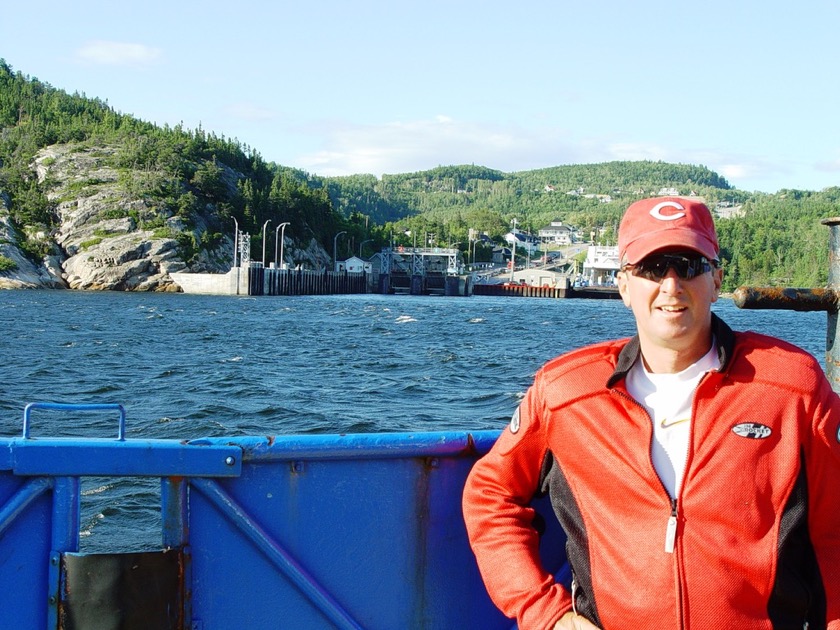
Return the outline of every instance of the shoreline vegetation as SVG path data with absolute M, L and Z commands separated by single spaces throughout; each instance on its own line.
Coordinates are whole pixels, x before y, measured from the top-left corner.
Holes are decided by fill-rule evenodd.
M 387 245 L 457 247 L 470 261 L 487 262 L 506 245 L 504 236 L 513 229 L 535 235 L 548 225 L 566 226 L 587 242 L 614 245 L 619 218 L 629 203 L 643 197 L 663 195 L 694 196 L 703 199 L 715 214 L 725 272 L 723 290 L 728 295 L 739 286 L 821 287 L 827 283 L 829 231 L 819 221 L 840 215 L 840 186 L 817 191 L 781 190 L 773 194 L 736 190 L 723 177 L 703 166 L 644 161 L 568 165 L 511 173 L 475 165 L 442 166 L 421 172 L 374 176 L 323 177 L 263 160 L 257 149 L 212 131 L 155 125 L 121 113 L 99 98 L 67 93 L 13 69 L 0 58 L 0 277 L 8 279 L 25 273 L 75 288 L 125 290 L 167 290 L 168 271 L 223 272 L 230 268 L 236 229 L 251 235 L 249 258 L 259 261 L 277 249 L 279 227 L 283 224 L 284 262 L 315 269 L 357 255 L 366 259 Z

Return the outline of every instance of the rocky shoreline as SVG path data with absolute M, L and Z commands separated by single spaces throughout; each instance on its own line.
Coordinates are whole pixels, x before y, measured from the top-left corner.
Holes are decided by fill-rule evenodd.
M 190 227 L 170 209 L 155 206 L 142 195 L 130 192 L 143 186 L 155 173 L 118 169 L 110 165 L 117 147 L 68 145 L 53 145 L 38 152 L 31 166 L 58 218 L 57 226 L 49 233 L 38 227 L 25 227 L 25 236 L 45 245 L 49 253 L 36 265 L 18 247 L 23 237 L 11 222 L 8 197 L 0 189 L 0 255 L 13 263 L 12 269 L 0 272 L 0 289 L 56 289 L 177 292 L 181 289 L 168 274 L 174 272 L 225 273 L 230 269 L 233 255 L 233 224 L 228 235 L 223 235 L 213 249 L 201 249 L 188 265 L 184 260 L 178 236 L 190 232 L 198 243 L 207 228 L 206 217 L 193 216 Z M 329 265 L 330 257 L 314 239 L 304 249 L 287 238 L 285 262 L 319 267 Z

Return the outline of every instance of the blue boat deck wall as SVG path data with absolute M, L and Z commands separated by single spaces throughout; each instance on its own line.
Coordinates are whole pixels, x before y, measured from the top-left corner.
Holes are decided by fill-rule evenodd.
M 178 627 L 194 630 L 241 628 L 441 628 L 509 629 L 515 624 L 497 611 L 487 596 L 468 545 L 460 507 L 464 481 L 473 463 L 497 438 L 498 432 L 443 432 L 437 433 L 326 435 L 215 438 L 184 442 L 169 440 L 14 438 L 0 441 L 0 599 L 3 611 L 14 611 L 15 629 L 69 627 L 65 557 L 79 554 L 79 477 L 99 474 L 161 477 L 162 549 L 178 549 L 184 558 Z M 543 551 L 546 567 L 565 578 L 564 538 L 545 500 L 534 503 L 549 525 Z M 85 598 L 74 592 L 76 605 Z

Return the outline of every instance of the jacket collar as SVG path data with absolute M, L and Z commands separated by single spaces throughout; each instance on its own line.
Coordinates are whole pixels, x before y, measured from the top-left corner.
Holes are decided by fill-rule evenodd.
M 720 372 L 726 371 L 729 366 L 730 359 L 733 353 L 735 342 L 735 335 L 731 328 L 720 318 L 712 312 L 712 331 L 717 343 L 718 357 L 721 365 Z M 640 340 L 638 334 L 629 340 L 619 353 L 615 370 L 607 382 L 607 387 L 611 388 L 620 380 L 626 377 L 627 373 L 639 357 L 640 353 Z

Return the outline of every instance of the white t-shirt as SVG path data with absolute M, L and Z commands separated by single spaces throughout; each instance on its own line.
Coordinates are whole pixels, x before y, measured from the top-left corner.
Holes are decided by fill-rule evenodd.
M 653 421 L 653 438 L 651 450 L 652 462 L 657 473 L 672 498 L 676 497 L 680 488 L 688 454 L 691 431 L 691 417 L 693 397 L 697 386 L 705 374 L 720 367 L 716 344 L 712 343 L 711 349 L 698 361 L 679 373 L 651 373 L 646 369 L 642 360 L 637 360 L 628 373 L 626 381 L 629 393 L 647 409 Z

